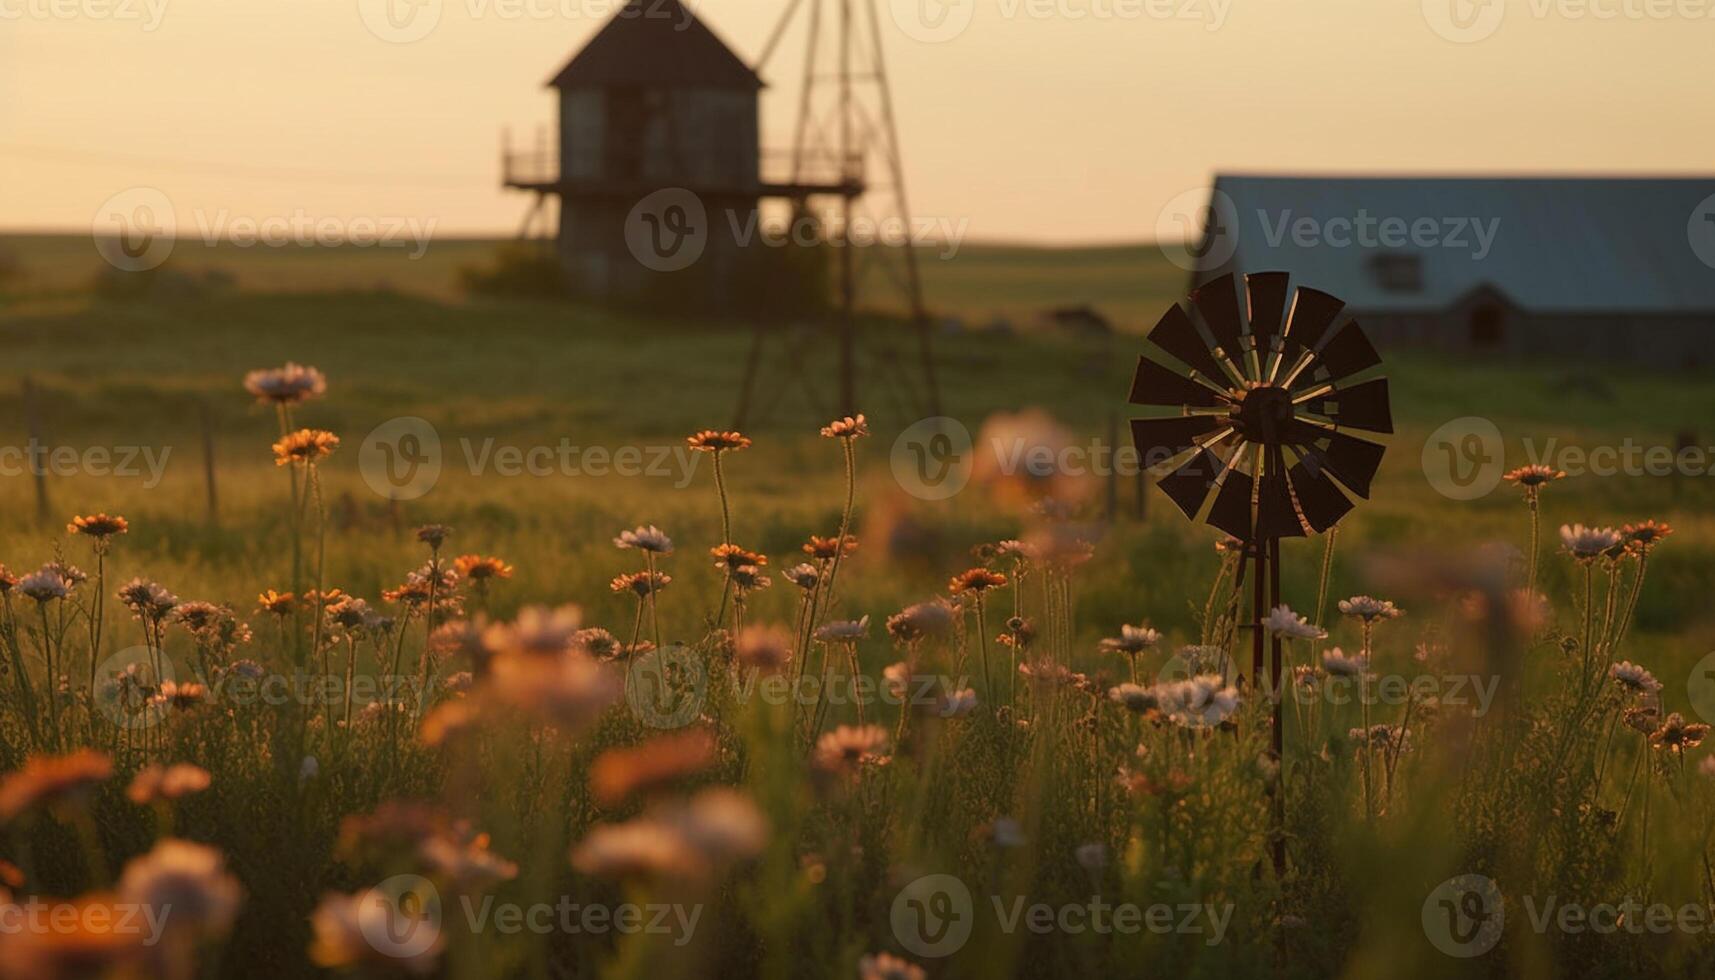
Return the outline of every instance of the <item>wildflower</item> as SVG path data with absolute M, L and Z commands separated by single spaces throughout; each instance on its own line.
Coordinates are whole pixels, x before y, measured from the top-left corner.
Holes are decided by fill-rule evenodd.
M 1098 842 L 1092 842 L 1078 846 L 1074 852 L 1075 859 L 1079 865 L 1089 871 L 1099 871 L 1106 867 L 1108 860 L 1108 850 L 1105 844 Z
M 1010 617 L 1006 623 L 1006 631 L 996 637 L 997 641 L 1003 645 L 1014 647 L 1021 650 L 1027 648 L 1034 641 L 1036 634 L 1036 629 L 1030 621 L 1021 617 Z
M 6 826 L 24 812 L 66 804 L 78 804 L 99 784 L 113 775 L 112 760 L 106 755 L 90 749 L 81 749 L 66 756 L 31 756 L 25 763 L 22 769 L 0 780 L 0 826 Z
M 761 853 L 767 843 L 768 823 L 758 807 L 748 796 L 728 787 L 712 787 L 699 792 L 688 801 L 660 808 L 653 818 L 669 828 L 688 844 L 705 871 L 711 870 L 752 858 Z
M 1133 713 L 1142 715 L 1154 712 L 1159 708 L 1159 699 L 1156 689 L 1133 683 L 1123 683 L 1110 689 L 1108 693 L 1109 699 L 1121 705 Z
M 718 453 L 748 449 L 753 444 L 749 438 L 736 431 L 703 430 L 687 438 L 687 443 L 690 449 L 697 451 Z
M 264 403 L 291 404 L 300 402 L 323 395 L 326 389 L 325 377 L 316 369 L 289 362 L 281 368 L 249 371 L 244 379 L 244 388 Z
M 0 596 L 4 596 L 8 594 L 18 585 L 20 580 L 4 565 L 0 563 Z
M 176 839 L 167 839 L 158 842 L 150 852 L 128 863 L 121 876 L 118 891 L 124 901 L 155 910 L 170 911 L 167 926 L 184 934 L 212 937 L 224 936 L 231 928 L 243 898 L 238 880 L 226 871 L 225 860 L 219 851 L 205 845 Z
M 1362 595 L 1339 601 L 1338 608 L 1343 615 L 1360 620 L 1366 624 L 1372 624 L 1378 621 L 1395 619 L 1404 614 L 1392 602 Z
M 706 729 L 694 728 L 687 731 L 658 736 L 636 747 L 611 749 L 598 756 L 590 770 L 590 790 L 604 806 L 617 806 L 638 793 L 649 794 L 705 771 L 714 761 L 717 747 L 714 737 Z
M 295 595 L 290 592 L 280 593 L 270 589 L 260 594 L 258 598 L 258 611 L 265 612 L 278 616 L 285 616 L 291 613 L 296 601 Z
M 603 628 L 592 627 L 578 630 L 573 636 L 572 643 L 576 648 L 597 659 L 604 660 L 612 658 L 618 651 L 619 641 L 611 632 Z
M 1645 704 L 1625 709 L 1622 715 L 1622 721 L 1630 728 L 1646 736 L 1654 734 L 1659 724 L 1660 712 L 1658 708 L 1652 705 Z
M 777 673 L 789 663 L 793 656 L 793 639 L 785 630 L 775 626 L 753 626 L 746 626 L 738 635 L 735 645 L 736 659 L 742 666 L 759 670 L 766 674 Z
M 831 560 L 838 555 L 849 555 L 857 550 L 859 543 L 857 537 L 848 534 L 841 538 L 812 535 L 802 547 L 804 553 L 819 561 Z
M 983 826 L 978 828 L 977 834 L 997 848 L 1009 849 L 1023 847 L 1028 841 L 1019 822 L 1014 818 L 1002 816 Z
M 124 517 L 100 513 L 87 516 L 76 516 L 67 526 L 68 533 L 84 535 L 95 539 L 99 542 L 116 535 L 122 535 L 128 532 L 128 523 Z
M 1625 525 L 1620 529 L 1628 542 L 1636 545 L 1646 553 L 1656 544 L 1674 532 L 1671 525 L 1651 519 L 1638 523 Z
M 498 624 L 490 627 L 484 632 L 483 643 L 492 653 L 511 653 L 539 656 L 556 656 L 572 648 L 580 635 L 582 623 L 581 612 L 577 606 L 566 605 L 553 609 L 533 605 L 521 610 L 512 624 Z
M 910 644 L 924 639 L 944 637 L 953 632 L 954 622 L 953 609 L 945 602 L 939 599 L 915 604 L 888 618 L 886 622 L 886 631 L 895 641 Z
M 1535 464 L 1518 468 L 1504 474 L 1504 479 L 1520 487 L 1528 501 L 1535 502 L 1541 489 L 1549 483 L 1566 477 L 1567 473 L 1545 465 Z
M 1327 676 L 1340 677 L 1363 677 L 1368 671 L 1368 659 L 1362 655 L 1348 656 L 1340 648 L 1336 647 L 1322 652 L 1322 668 Z
M 416 938 L 419 929 L 430 929 L 428 925 L 405 910 L 403 902 L 374 890 L 352 895 L 333 893 L 326 894 L 310 916 L 314 939 L 309 952 L 311 960 L 319 966 L 331 969 L 360 969 L 368 967 L 377 971 L 404 970 L 421 976 L 433 971 L 444 948 L 444 937 L 439 929 L 428 930 L 429 942 L 419 942 Z M 370 936 L 400 937 L 408 942 L 391 942 L 380 946 L 370 940 Z
M 417 540 L 429 546 L 432 551 L 437 551 L 452 534 L 454 529 L 449 526 L 442 524 L 427 524 L 417 528 L 414 533 Z
M 834 421 L 821 429 L 821 435 L 826 438 L 835 438 L 851 440 L 869 435 L 869 429 L 864 415 L 860 413 L 855 416 L 848 416 Z
M 1652 693 L 1662 690 L 1663 685 L 1646 669 L 1629 661 L 1622 661 L 1611 665 L 1609 672 L 1611 677 L 1625 687 L 1635 692 Z
M 1162 712 L 1175 722 L 1185 727 L 1211 727 L 1223 724 L 1237 711 L 1240 699 L 1236 687 L 1227 684 L 1221 675 L 1202 675 L 1164 686 L 1158 694 Z
M 188 710 L 201 705 L 208 699 L 208 689 L 202 684 L 190 682 L 180 683 L 169 680 L 161 682 L 159 691 L 150 701 L 152 705 L 169 707 L 179 710 Z
M 869 619 L 867 615 L 858 620 L 830 621 L 817 628 L 813 635 L 816 640 L 826 643 L 854 643 L 867 637 Z
M 773 581 L 767 576 L 755 565 L 743 565 L 731 570 L 730 575 L 734 584 L 740 592 L 749 592 L 769 588 Z
M 814 589 L 819 582 L 820 574 L 814 566 L 808 563 L 802 563 L 783 572 L 784 577 L 794 585 L 806 591 Z
M 568 652 L 553 657 L 497 656 L 490 665 L 494 693 L 504 704 L 523 709 L 538 720 L 568 735 L 591 725 L 618 693 L 616 682 L 600 663 L 580 653 Z
M 324 430 L 301 429 L 284 437 L 273 444 L 276 465 L 283 466 L 293 463 L 311 464 L 330 455 L 340 445 L 340 439 L 332 433 Z
M 1705 756 L 1699 765 L 1698 772 L 1704 776 L 1715 780 L 1715 755 Z
M 451 881 L 458 890 L 467 892 L 486 889 L 496 884 L 517 878 L 518 866 L 493 852 L 490 847 L 491 839 L 488 834 L 478 834 L 466 840 L 462 835 L 442 833 L 431 836 L 420 844 L 418 854 L 430 871 Z
M 319 762 L 314 755 L 306 755 L 301 761 L 299 773 L 299 782 L 306 782 L 317 777 L 320 773 Z
M 17 590 L 23 595 L 40 603 L 66 598 L 70 593 L 72 587 L 70 582 L 62 575 L 57 572 L 44 569 L 25 576 L 17 582 Z
M 472 554 L 460 556 L 454 560 L 454 569 L 460 577 L 476 582 L 485 582 L 491 580 L 511 579 L 514 571 L 513 567 L 496 557 L 487 557 Z
M 1683 753 L 1686 749 L 1698 747 L 1709 732 L 1710 726 L 1702 723 L 1688 723 L 1680 713 L 1676 712 L 1669 715 L 1658 730 L 1650 735 L 1650 743 L 1658 748 L 1664 748 Z
M 143 943 L 146 933 L 143 929 L 119 930 L 111 925 L 132 920 L 138 910 L 121 906 L 112 893 L 98 893 L 52 906 L 51 921 L 68 924 L 68 928 L 8 928 L 7 941 L 0 945 L 0 976 L 22 980 L 67 980 L 86 977 L 145 975 L 143 960 L 148 950 Z M 0 888 L 0 907 L 13 906 Z
M 1386 751 L 1403 750 L 1407 745 L 1409 740 L 1407 731 L 1399 726 L 1383 724 L 1373 724 L 1368 729 L 1354 728 L 1348 730 L 1348 740 L 1360 743 L 1367 743 L 1372 748 Z
M 1155 629 L 1140 626 L 1122 625 L 1121 636 L 1113 638 L 1105 638 L 1099 641 L 1099 650 L 1104 653 L 1119 653 L 1129 657 L 1134 657 L 1143 652 L 1156 646 L 1163 635 Z
M 127 796 L 132 802 L 142 805 L 176 800 L 186 796 L 204 791 L 211 785 L 212 777 L 208 771 L 192 764 L 181 763 L 168 766 L 153 764 L 139 771 L 127 788 Z
M 980 595 L 989 590 L 1006 586 L 1008 582 L 1007 575 L 984 568 L 972 568 L 951 578 L 949 585 L 949 593 L 954 596 L 962 596 L 968 594 Z
M 950 692 L 943 697 L 940 708 L 940 715 L 945 718 L 962 717 L 969 714 L 976 706 L 978 702 L 976 692 L 972 689 L 967 687 Z
M 728 543 L 711 548 L 710 553 L 716 560 L 715 567 L 723 569 L 729 572 L 746 565 L 761 567 L 768 565 L 768 558 L 764 555 L 754 552 L 733 544 Z
M 1306 639 L 1311 640 L 1322 639 L 1327 636 L 1326 631 L 1307 622 L 1305 618 L 1298 615 L 1285 605 L 1281 605 L 1272 610 L 1264 620 L 1263 624 L 1264 628 L 1285 639 Z
M 848 776 L 856 776 L 865 764 L 881 764 L 886 758 L 880 754 L 887 749 L 889 739 L 886 730 L 874 725 L 856 726 L 842 725 L 819 739 L 813 755 L 813 763 L 817 769 L 830 774 Z
M 653 525 L 640 526 L 634 529 L 623 531 L 612 542 L 621 549 L 633 549 L 657 554 L 665 555 L 673 553 L 673 543 L 669 536 Z
M 610 589 L 616 593 L 632 592 L 641 599 L 658 593 L 671 583 L 672 577 L 662 572 L 639 571 L 620 575 L 611 580 Z
M 1585 563 L 1603 555 L 1623 542 L 1622 534 L 1612 528 L 1588 528 L 1581 524 L 1561 525 L 1560 535 L 1564 550 L 1573 556 L 1578 562 Z
M 123 604 L 133 612 L 137 619 L 146 623 L 160 623 L 179 603 L 178 598 L 158 583 L 135 577 L 118 591 L 117 596 Z
M 571 858 L 573 867 L 583 874 L 613 878 L 672 876 L 689 876 L 700 871 L 700 863 L 693 849 L 683 836 L 654 820 L 641 818 L 621 824 L 604 824 L 594 827 L 574 849 Z
M 902 702 L 909 692 L 912 675 L 910 665 L 902 661 L 885 666 L 882 673 L 884 685 L 889 696 Z
M 63 578 L 70 589 L 74 590 L 88 581 L 88 575 L 76 566 L 56 559 L 45 563 L 40 567 L 42 572 L 56 574 Z
M 480 711 L 469 699 L 455 698 L 437 705 L 425 715 L 419 727 L 418 738 L 422 744 L 431 748 L 442 746 L 465 732 L 473 729 L 480 720 Z
M 904 959 L 883 952 L 864 956 L 859 961 L 858 968 L 860 980 L 925 980 L 926 974 L 923 968 Z

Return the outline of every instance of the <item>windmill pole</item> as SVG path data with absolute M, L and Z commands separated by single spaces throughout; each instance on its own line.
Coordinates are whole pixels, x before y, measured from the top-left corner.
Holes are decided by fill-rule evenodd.
M 856 413 L 855 340 L 855 265 L 850 234 L 853 211 L 851 156 L 853 142 L 851 53 L 852 49 L 852 0 L 840 0 L 839 101 L 840 127 L 839 145 L 841 188 L 841 226 L 837 239 L 840 250 L 840 279 L 841 301 L 839 351 L 840 413 L 848 416 Z

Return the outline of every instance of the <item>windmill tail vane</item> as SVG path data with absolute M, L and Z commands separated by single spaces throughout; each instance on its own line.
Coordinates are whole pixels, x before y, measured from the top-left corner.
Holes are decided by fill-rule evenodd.
M 1261 689 L 1266 645 L 1262 624 L 1268 610 L 1280 604 L 1279 555 L 1280 539 L 1328 532 L 1355 507 L 1352 495 L 1367 499 L 1384 454 L 1384 445 L 1353 433 L 1393 432 L 1387 379 L 1371 376 L 1382 360 L 1360 326 L 1350 318 L 1341 299 L 1302 285 L 1294 290 L 1288 272 L 1265 272 L 1213 279 L 1193 291 L 1187 304 L 1170 306 L 1147 337 L 1167 358 L 1140 356 L 1128 400 L 1155 413 L 1131 422 L 1134 443 L 1145 468 L 1167 468 L 1157 485 L 1191 521 L 1204 521 L 1242 541 L 1251 576 L 1252 685 Z M 1275 694 L 1274 747 L 1278 759 L 1282 747 L 1278 694 L 1281 689 L 1282 650 L 1274 640 L 1266 689 Z M 1241 563 L 1238 588 L 1246 573 Z

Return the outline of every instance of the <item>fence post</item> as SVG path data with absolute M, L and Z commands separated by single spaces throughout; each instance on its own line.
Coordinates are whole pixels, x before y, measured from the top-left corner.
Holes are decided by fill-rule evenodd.
M 39 520 L 45 524 L 50 521 L 52 510 L 48 495 L 46 461 L 49 450 L 43 430 L 38 390 L 30 377 L 22 379 L 22 400 L 28 438 L 29 465 L 33 473 Z
M 205 482 L 208 525 L 212 528 L 219 528 L 219 515 L 217 481 L 215 459 L 215 446 L 211 413 L 207 402 L 202 402 L 199 407 Z

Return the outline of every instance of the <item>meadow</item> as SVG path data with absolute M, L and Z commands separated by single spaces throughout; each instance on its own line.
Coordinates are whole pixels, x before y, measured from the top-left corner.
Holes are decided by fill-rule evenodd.
M 1204 678 L 1249 641 L 1234 626 L 1231 555 L 1151 488 L 1139 517 L 1128 473 L 1111 516 L 1101 478 L 1040 481 L 982 472 L 952 500 L 918 500 L 895 477 L 896 437 L 918 420 L 886 354 L 913 341 L 881 316 L 866 330 L 863 437 L 824 436 L 835 370 L 826 344 L 789 372 L 771 344 L 747 447 L 697 453 L 686 437 L 730 427 L 752 334 L 747 324 L 652 320 L 572 304 L 468 297 L 451 284 L 491 243 L 437 243 L 421 261 L 351 250 L 230 250 L 176 257 L 171 269 L 224 271 L 216 284 L 129 301 L 93 296 L 94 250 L 70 237 L 0 239 L 21 270 L 0 292 L 0 444 L 137 450 L 138 474 L 0 475 L 0 561 L 19 579 L 58 558 L 101 577 L 44 602 L 8 593 L 0 772 L 0 854 L 8 893 L 107 902 L 153 883 L 190 910 L 157 947 L 75 949 L 102 969 L 182 976 L 437 973 L 452 976 L 998 976 L 1002 975 L 1683 976 L 1715 974 L 1709 931 L 1575 930 L 1539 918 L 1541 906 L 1715 906 L 1709 854 L 1715 799 L 1708 748 L 1664 731 L 1673 712 L 1699 723 L 1696 665 L 1715 645 L 1715 496 L 1706 477 L 1574 474 L 1542 488 L 1537 583 L 1550 608 L 1516 601 L 1532 524 L 1517 486 L 1459 502 L 1436 491 L 1423 449 L 1444 422 L 1479 415 L 1505 434 L 1507 469 L 1534 462 L 1532 447 L 1671 446 L 1684 429 L 1714 433 L 1715 380 L 1556 360 L 1491 363 L 1385 350 L 1397 429 L 1371 498 L 1327 538 L 1286 543 L 1285 600 L 1331 636 L 1288 643 L 1293 665 L 1322 669 L 1287 698 L 1285 759 L 1267 753 L 1268 697 L 1226 677 L 1196 694 L 1150 684 L 1191 658 Z M 936 308 L 975 327 L 1003 317 L 1019 329 L 937 333 L 943 409 L 974 433 L 1078 450 L 1110 446 L 1144 330 L 1185 284 L 1152 247 L 1070 250 L 971 245 L 926 273 Z M 687 935 L 468 927 L 466 909 L 550 904 L 697 909 Z M 444 469 L 430 493 L 402 502 L 379 495 L 358 465 L 367 434 L 397 418 L 421 418 L 438 434 Z M 1433 892 L 1459 875 L 1484 875 L 1506 896 L 1504 924 L 1470 960 L 1436 945 Z M 401 678 L 417 685 L 368 697 L 260 702 L 230 695 L 258 677 Z M 759 696 L 756 677 L 863 678 L 884 691 L 889 671 L 924 696 L 830 704 Z M 436 943 L 419 951 L 380 907 L 364 891 L 403 876 L 438 895 Z M 1619 527 L 1652 519 L 1674 532 L 1639 558 L 1566 555 L 1558 526 Z M 74 975 L 83 960 L 39 937 L 0 949 L 0 975 Z M 244 390 L 247 371 L 314 364 L 327 391 L 275 404 Z M 1030 326 L 1038 310 L 1085 301 L 1111 313 L 1120 333 L 1081 339 Z M 1060 912 L 1097 901 L 1167 914 L 1188 928 L 1098 930 Z M 140 576 L 226 627 L 200 631 L 117 591 Z M 338 435 L 332 455 L 276 465 L 285 403 L 291 424 Z M 1368 658 L 1355 684 L 1375 694 L 1382 676 L 1432 680 L 1438 691 L 1364 702 L 1333 648 Z M 125 792 L 149 763 L 200 766 L 207 788 Z M 139 708 L 89 665 L 141 646 Z M 658 730 L 631 695 L 647 680 L 691 713 Z M 86 746 L 104 754 L 55 782 L 25 761 Z M 1365 594 L 1397 602 L 1400 619 L 1343 616 L 1335 600 Z M 615 546 L 621 531 L 654 525 L 673 539 L 672 554 Z M 954 949 L 910 933 L 934 916 L 970 930 Z M 67 533 L 74 515 L 124 515 L 124 534 Z M 507 449 L 553 448 L 547 469 L 508 475 Z M 464 555 L 503 561 L 507 577 L 447 576 Z M 651 472 L 626 477 L 593 462 L 633 448 Z M 309 590 L 325 600 L 262 610 L 262 593 Z M 717 566 L 709 551 L 726 541 L 769 560 Z M 198 692 L 161 698 L 160 660 Z M 673 580 L 640 596 L 636 577 L 648 560 Z M 856 551 L 802 549 L 846 527 Z M 1057 519 L 1027 505 L 1048 491 L 1064 499 Z M 969 895 L 943 899 L 933 875 L 952 875 Z M 687 648 L 695 668 L 649 653 Z M 1476 705 L 1452 677 L 1492 692 Z

